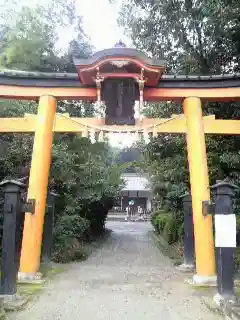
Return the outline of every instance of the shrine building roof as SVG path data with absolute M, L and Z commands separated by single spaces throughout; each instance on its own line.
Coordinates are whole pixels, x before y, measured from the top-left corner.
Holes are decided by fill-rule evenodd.
M 91 85 L 86 85 L 81 82 L 77 73 L 63 73 L 59 72 L 55 73 L 35 72 L 24 71 L 3 69 L 0 72 L 0 85 L 13 86 L 17 86 L 34 87 L 38 86 L 45 87 L 76 87 L 74 88 L 81 87 L 96 87 L 95 83 Z M 160 88 L 219 88 L 236 87 L 240 87 L 240 72 L 235 74 L 211 75 L 207 76 L 187 75 L 168 75 L 166 74 L 162 75 L 155 87 Z
M 152 59 L 150 58 L 142 52 L 136 49 L 131 48 L 127 48 L 115 47 L 114 48 L 106 49 L 99 51 L 95 53 L 90 57 L 85 59 L 74 59 L 75 66 L 76 65 L 80 65 L 84 66 L 93 65 L 100 62 L 104 61 L 105 59 L 109 59 L 121 57 L 132 59 L 136 61 L 142 62 L 145 66 L 146 65 L 154 67 L 160 67 L 165 66 L 165 61 L 163 60 Z
M 161 60 L 152 59 L 139 50 L 131 48 L 126 48 L 124 44 L 121 41 L 112 48 L 103 50 L 97 52 L 87 59 L 73 59 L 80 79 L 83 84 L 90 85 L 94 84 L 97 75 L 105 79 L 110 78 L 136 78 L 134 79 L 144 78 L 145 85 L 150 86 L 156 86 L 165 70 L 165 62 Z
M 133 78 L 138 81 L 144 81 L 144 88 L 168 88 L 177 89 L 198 88 L 202 89 L 215 88 L 240 88 L 240 74 L 227 74 L 203 76 L 193 75 L 171 75 L 165 74 L 165 61 L 153 59 L 137 49 L 127 48 L 121 41 L 112 48 L 96 52 L 91 57 L 84 59 L 73 59 L 76 67 L 76 73 L 67 73 L 61 72 L 51 73 L 0 69 L 0 85 L 5 86 L 33 87 L 50 88 L 96 88 L 96 84 L 97 80 L 104 80 L 109 78 L 114 79 Z

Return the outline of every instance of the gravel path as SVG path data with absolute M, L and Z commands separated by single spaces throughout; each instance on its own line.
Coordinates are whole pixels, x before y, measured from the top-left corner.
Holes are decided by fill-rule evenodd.
M 75 263 L 70 266 L 69 270 L 62 274 L 57 275 L 48 287 L 34 303 L 33 301 L 25 311 L 10 315 L 10 319 L 23 320 L 111 320 L 184 320 L 218 320 L 219 316 L 210 312 L 200 303 L 199 290 L 194 290 L 182 281 L 185 276 L 176 271 L 169 259 L 160 254 L 159 250 L 154 247 L 148 233 L 151 227 L 148 223 L 114 222 L 108 222 L 108 227 L 114 231 L 102 249 L 97 251 L 85 263 Z

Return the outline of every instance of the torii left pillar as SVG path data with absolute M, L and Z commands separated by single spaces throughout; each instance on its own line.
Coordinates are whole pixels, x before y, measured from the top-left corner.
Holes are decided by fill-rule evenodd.
M 20 267 L 18 275 L 19 280 L 27 281 L 38 280 L 41 276 L 39 271 L 41 253 L 42 237 L 45 211 L 47 194 L 49 172 L 52 155 L 52 141 L 53 135 L 52 130 L 56 112 L 56 99 L 51 96 L 42 96 L 39 100 L 39 104 L 36 127 L 33 149 L 28 192 L 28 199 L 35 199 L 35 211 L 33 214 L 29 213 L 25 213 L 25 218 L 23 235 L 21 256 L 20 263 Z

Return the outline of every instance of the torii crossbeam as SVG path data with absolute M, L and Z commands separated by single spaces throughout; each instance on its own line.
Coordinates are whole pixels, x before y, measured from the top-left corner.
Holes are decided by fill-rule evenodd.
M 86 134 L 86 131 L 90 131 L 94 130 L 97 134 L 99 132 L 110 133 L 116 133 L 120 132 L 125 133 L 132 133 L 136 132 L 143 133 L 179 133 L 186 134 L 186 120 L 184 114 L 174 115 L 170 118 L 154 119 L 144 118 L 141 123 L 134 126 L 104 125 L 96 118 L 90 118 L 70 117 L 69 114 L 56 114 L 52 130 L 53 132 L 64 133 L 79 133 Z M 35 132 L 37 129 L 37 115 L 30 114 L 26 114 L 21 118 L 0 118 L 0 132 L 4 133 L 16 132 L 23 133 Z M 203 116 L 204 130 L 205 134 L 237 135 L 240 135 L 240 120 L 227 120 L 215 119 L 214 115 Z
M 5 70 L 0 71 L 0 98 L 6 99 L 35 100 L 39 101 L 38 116 L 28 115 L 21 119 L 10 118 L 0 119 L 0 132 L 35 132 L 32 160 L 29 182 L 28 197 L 36 200 L 35 211 L 33 215 L 26 213 L 25 218 L 19 276 L 25 279 L 37 279 L 40 261 L 42 234 L 52 147 L 52 138 L 53 132 L 86 132 L 91 129 L 97 132 L 141 132 L 157 134 L 165 132 L 186 134 L 193 212 L 195 243 L 196 269 L 195 282 L 205 283 L 216 278 L 215 261 L 215 251 L 213 238 L 212 219 L 210 215 L 206 217 L 202 215 L 202 202 L 210 200 L 209 184 L 205 140 L 205 134 L 240 134 L 240 120 L 219 120 L 211 116 L 202 117 L 201 100 L 216 101 L 240 101 L 240 74 L 236 74 L 201 76 L 183 76 L 165 75 L 165 61 L 151 59 L 138 50 L 118 46 L 97 52 L 87 59 L 74 60 L 77 73 L 46 73 Z M 98 108 L 103 107 L 103 119 L 71 118 L 66 115 L 56 115 L 57 100 L 82 100 L 96 102 Z M 177 101 L 183 104 L 183 110 L 184 114 L 170 119 L 142 119 L 141 110 L 144 101 L 159 101 L 166 100 Z

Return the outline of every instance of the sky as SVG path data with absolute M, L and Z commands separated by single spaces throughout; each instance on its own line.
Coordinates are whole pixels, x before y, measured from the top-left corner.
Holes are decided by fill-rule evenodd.
M 84 31 L 91 39 L 92 44 L 95 46 L 96 50 L 99 50 L 111 47 L 117 42 L 121 39 L 128 44 L 129 40 L 124 35 L 123 30 L 119 27 L 117 23 L 118 13 L 120 9 L 121 5 L 125 0 L 111 0 L 111 4 L 109 0 L 76 0 L 77 13 L 83 17 L 84 27 Z M 29 6 L 42 5 L 48 4 L 51 0 L 0 0 L 0 11 L 4 12 L 4 9 L 12 7 L 16 9 L 16 7 L 20 8 L 25 5 Z M 61 37 L 66 39 L 70 36 L 71 38 L 71 32 L 64 30 L 66 32 L 61 33 Z
M 128 45 L 130 41 L 124 34 L 124 31 L 119 27 L 117 23 L 118 13 L 120 9 L 121 2 L 120 0 L 116 1 L 110 4 L 108 0 L 78 0 L 78 6 L 79 14 L 83 16 L 84 30 L 89 36 L 93 45 L 94 45 L 97 50 L 100 50 L 113 47 L 120 39 Z
M 76 0 L 76 4 L 77 10 L 78 15 L 83 17 L 83 25 L 85 33 L 87 34 L 96 50 L 99 50 L 113 47 L 120 39 L 126 43 L 126 45 L 130 45 L 130 41 L 124 34 L 123 29 L 119 27 L 117 21 L 118 15 L 121 5 L 125 0 L 111 0 L 111 4 L 109 0 Z M 17 7 L 20 8 L 25 5 L 34 7 L 36 5 L 44 5 L 48 4 L 51 0 L 0 0 L 0 11 L 4 11 L 5 8 Z M 68 30 L 60 30 L 60 42 L 57 47 L 64 49 L 64 45 L 65 47 L 70 39 L 71 41 L 72 33 L 70 29 Z
M 128 37 L 124 34 L 124 30 L 118 25 L 117 21 L 122 2 L 126 0 L 114 0 L 111 4 L 109 0 L 76 0 L 77 6 L 77 14 L 83 18 L 83 28 L 91 43 L 94 47 L 96 51 L 105 49 L 113 47 L 121 39 L 127 46 L 131 46 L 131 42 Z M 57 44 L 56 45 L 57 49 L 64 49 L 67 45 L 73 35 L 69 29 L 68 32 L 64 29 L 59 31 L 60 36 Z M 31 1 L 29 0 L 22 0 L 25 1 Z M 37 0 L 31 0 L 34 1 L 39 1 Z

